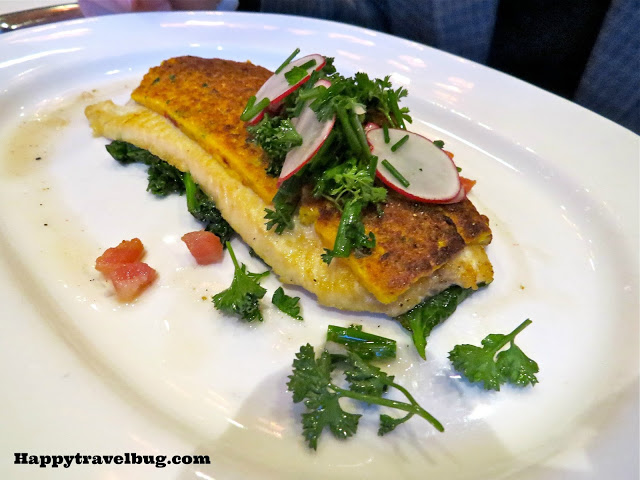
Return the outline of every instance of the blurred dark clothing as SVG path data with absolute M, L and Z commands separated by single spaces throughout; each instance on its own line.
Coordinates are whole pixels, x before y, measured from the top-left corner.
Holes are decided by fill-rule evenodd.
M 361 26 L 413 40 L 498 69 L 567 98 L 640 134 L 640 0 L 354 0 L 240 0 L 241 9 L 322 18 Z

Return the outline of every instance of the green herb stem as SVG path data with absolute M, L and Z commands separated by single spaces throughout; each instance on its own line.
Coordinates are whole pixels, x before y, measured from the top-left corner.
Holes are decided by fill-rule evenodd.
M 517 335 L 529 325 L 533 322 L 529 319 L 527 319 L 524 321 L 510 333 L 504 336 L 504 339 L 489 350 L 494 354 L 501 350 L 504 346 L 513 341 Z
M 327 341 L 331 341 L 345 346 L 356 353 L 361 357 L 365 359 L 378 358 L 396 358 L 396 341 L 388 338 L 365 332 L 355 327 L 341 327 L 333 325 L 329 325 L 327 331 Z
M 361 148 L 361 144 L 357 134 L 354 130 L 352 126 L 350 121 L 349 116 L 345 108 L 341 107 L 336 107 L 336 115 L 342 127 L 343 132 L 351 149 L 356 153 L 360 153 Z
M 360 152 L 366 157 L 370 156 L 370 150 L 366 135 L 357 114 L 351 109 L 349 116 L 349 120 L 355 134 L 357 138 L 360 148 Z
M 387 160 L 385 158 L 381 163 L 393 176 L 397 181 L 401 183 L 405 188 L 410 186 L 410 182 Z
M 391 150 L 392 152 L 396 152 L 401 146 L 409 140 L 409 136 L 408 134 L 404 136 L 400 139 L 400 140 L 393 145 L 392 144 Z
M 252 119 L 269 105 L 270 101 L 268 98 L 264 98 L 256 104 L 255 102 L 256 100 L 255 96 L 252 96 L 249 100 L 243 112 L 239 118 L 243 121 L 248 121 Z
M 197 200 L 196 196 L 197 190 L 197 185 L 193 179 L 190 173 L 186 172 L 184 175 L 183 179 L 185 187 L 186 198 L 188 211 L 193 212 L 197 210 Z
M 373 404 L 393 408 L 418 415 L 426 420 L 440 432 L 444 431 L 443 425 L 434 417 L 432 415 L 417 404 L 411 404 L 386 398 L 364 394 L 341 388 L 331 383 L 328 386 L 339 396 L 361 401 L 369 404 Z
M 232 247 L 231 246 L 230 242 L 226 242 L 226 244 L 227 250 L 228 250 L 235 268 L 237 269 L 240 268 L 234 252 Z
M 406 130 L 406 126 L 401 112 L 398 104 L 398 100 L 397 96 L 395 92 L 389 92 L 389 106 L 398 127 Z
M 388 124 L 384 124 L 382 128 L 383 128 L 383 135 L 385 143 L 386 144 L 388 144 L 390 141 L 389 129 L 387 125 Z
M 286 60 L 276 69 L 275 73 L 277 74 L 281 72 L 300 52 L 300 48 L 296 48 Z

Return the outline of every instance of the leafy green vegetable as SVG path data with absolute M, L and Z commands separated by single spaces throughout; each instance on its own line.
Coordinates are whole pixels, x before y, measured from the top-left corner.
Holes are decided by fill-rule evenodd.
M 264 297 L 266 290 L 258 283 L 262 278 L 269 275 L 269 271 L 261 273 L 252 273 L 246 271 L 246 265 L 240 265 L 237 260 L 234 252 L 229 242 L 226 243 L 235 268 L 233 280 L 229 288 L 211 297 L 216 308 L 224 312 L 237 315 L 250 322 L 256 320 L 263 321 L 262 313 L 259 308 L 259 300 Z
M 299 202 L 303 181 L 302 176 L 298 173 L 284 182 L 276 193 L 272 202 L 274 206 L 275 210 L 265 209 L 266 212 L 265 219 L 269 221 L 266 224 L 267 231 L 275 227 L 275 232 L 280 234 L 286 229 L 292 229 L 294 225 L 293 215 Z
M 279 177 L 286 154 L 293 148 L 302 144 L 302 138 L 295 129 L 291 122 L 291 120 L 265 114 L 261 121 L 255 125 L 246 127 L 251 136 L 252 141 L 261 146 L 265 153 L 269 161 L 269 165 L 266 170 L 267 174 L 274 177 Z
M 256 99 L 255 94 L 249 98 L 247 105 L 239 117 L 243 121 L 249 121 L 259 113 L 261 112 L 269 105 L 270 101 L 268 98 L 264 98 L 256 104 Z
M 375 246 L 375 235 L 370 231 L 368 236 L 361 221 L 361 214 L 364 202 L 356 200 L 353 200 L 345 205 L 338 228 L 333 249 L 325 249 L 325 253 L 321 256 L 325 263 L 330 264 L 333 258 L 337 257 L 346 258 L 355 250 L 361 256 L 368 255 Z
M 228 222 L 223 218 L 221 213 L 210 198 L 194 181 L 192 177 L 189 173 L 185 173 L 183 177 L 186 192 L 187 206 L 188 210 L 194 217 L 205 225 L 205 230 L 209 231 L 218 236 L 222 244 L 226 245 L 235 232 Z
M 290 55 L 275 71 L 276 74 L 280 73 L 293 59 L 296 56 L 300 53 L 300 48 L 296 48 Z
M 332 249 L 328 249 L 323 256 L 325 262 L 330 263 L 334 257 L 347 257 L 353 253 L 357 255 L 368 255 L 375 246 L 375 235 L 366 231 L 362 219 L 363 212 L 371 205 L 377 206 L 386 200 L 386 188 L 376 184 L 375 173 L 378 159 L 371 155 L 364 129 L 362 124 L 372 121 L 385 126 L 404 128 L 405 122 L 411 122 L 408 109 L 399 107 L 398 102 L 408 94 L 405 88 L 393 89 L 389 76 L 382 79 L 371 79 L 367 74 L 359 72 L 352 77 L 344 77 L 335 72 L 332 59 L 328 57 L 326 65 L 320 70 L 312 72 L 308 81 L 283 100 L 282 106 L 275 117 L 264 119 L 255 127 L 248 127 L 254 141 L 262 147 L 269 159 L 268 171 L 274 175 L 278 174 L 286 154 L 298 141 L 291 133 L 291 119 L 299 115 L 306 104 L 314 111 L 321 122 L 336 116 L 337 120 L 327 141 L 304 168 L 304 174 L 298 174 L 298 181 L 294 184 L 283 184 L 273 201 L 275 208 L 266 210 L 267 229 L 275 228 L 276 233 L 280 234 L 293 225 L 292 217 L 299 200 L 299 194 L 303 186 L 309 185 L 314 196 L 330 199 L 341 212 L 340 227 Z M 311 67 L 304 65 L 287 73 L 291 81 L 297 81 Z M 331 86 L 315 86 L 318 79 L 327 79 Z
M 316 61 L 312 59 L 302 65 L 295 66 L 284 74 L 284 76 L 287 81 L 289 85 L 294 85 L 298 83 L 302 80 L 309 75 L 308 70 L 316 65 Z
M 528 318 L 509 334 L 491 334 L 482 339 L 482 347 L 467 344 L 455 346 L 449 353 L 449 357 L 455 369 L 472 382 L 482 382 L 485 389 L 500 391 L 500 384 L 509 383 L 522 387 L 529 385 L 535 385 L 538 381 L 535 375 L 539 370 L 537 363 L 525 355 L 522 351 L 514 342 L 515 337 L 532 322 Z M 501 351 L 507 344 L 511 344 L 507 350 Z
M 323 430 L 327 427 L 338 439 L 345 439 L 355 434 L 361 415 L 344 411 L 339 402 L 339 398 L 349 398 L 373 405 L 378 405 L 393 408 L 408 413 L 400 419 L 395 419 L 385 414 L 380 416 L 379 435 L 384 435 L 414 415 L 419 415 L 430 423 L 439 431 L 444 431 L 442 424 L 420 406 L 406 389 L 394 382 L 394 377 L 388 375 L 377 367 L 370 364 L 353 351 L 347 351 L 346 355 L 340 355 L 337 361 L 332 354 L 324 350 L 317 359 L 314 349 L 309 343 L 300 348 L 293 362 L 293 372 L 287 384 L 288 390 L 292 392 L 294 403 L 303 402 L 307 410 L 302 415 L 303 435 L 309 447 L 315 450 Z M 348 390 L 333 383 L 332 375 L 338 363 L 342 365 L 345 378 L 349 386 Z M 397 389 L 407 398 L 408 402 L 391 400 L 382 396 L 391 387 Z
M 326 250 L 323 256 L 324 261 L 329 264 L 334 257 L 348 257 L 354 250 L 358 256 L 368 255 L 375 246 L 375 237 L 372 232 L 366 233 L 362 219 L 362 211 L 367 205 L 385 202 L 387 192 L 384 187 L 375 186 L 375 157 L 368 159 L 365 168 L 361 166 L 362 162 L 353 158 L 322 171 L 317 180 L 313 192 L 315 196 L 323 196 L 333 202 L 342 210 L 340 222 L 333 248 Z
M 184 194 L 185 189 L 183 183 L 183 173 L 179 170 L 148 151 L 126 142 L 116 140 L 105 146 L 107 150 L 113 158 L 123 165 L 135 163 L 140 163 L 148 166 L 148 185 L 147 190 L 157 196 L 166 196 L 172 193 Z
M 458 305 L 475 290 L 467 289 L 454 285 L 435 295 L 425 300 L 407 312 L 395 318 L 403 325 L 403 327 L 412 332 L 412 336 L 413 342 L 418 352 L 423 359 L 426 359 L 426 352 L 427 338 L 433 329 L 444 321 L 454 313 Z
M 391 339 L 362 331 L 362 326 L 339 327 L 329 324 L 327 332 L 327 341 L 329 341 L 343 345 L 349 350 L 357 354 L 365 360 L 376 359 L 396 358 L 396 341 Z
M 272 303 L 280 310 L 290 316 L 302 322 L 303 318 L 300 314 L 300 306 L 298 305 L 300 298 L 298 297 L 292 297 L 285 294 L 283 288 L 279 287 L 274 293 L 272 297 Z
M 197 220 L 204 223 L 204 228 L 218 236 L 223 245 L 230 239 L 234 232 L 231 226 L 224 219 L 212 200 L 208 197 L 194 181 L 189 173 L 184 173 L 146 150 L 126 142 L 115 140 L 105 147 L 113 158 L 123 165 L 135 163 L 140 163 L 148 166 L 148 186 L 146 190 L 158 196 L 166 196 L 172 193 L 177 193 L 181 195 L 186 192 L 188 210 Z

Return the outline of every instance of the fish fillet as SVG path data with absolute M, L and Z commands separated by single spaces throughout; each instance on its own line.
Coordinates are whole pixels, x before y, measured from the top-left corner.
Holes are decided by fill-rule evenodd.
M 408 310 L 424 299 L 453 284 L 475 289 L 477 284 L 492 282 L 493 271 L 484 247 L 492 238 L 486 217 L 480 215 L 468 200 L 449 206 L 415 204 L 391 193 L 382 217 L 369 213 L 364 216 L 365 227 L 375 232 L 378 243 L 371 257 L 338 259 L 327 265 L 321 258 L 324 248 L 332 246 L 340 216 L 325 203 L 311 199 L 303 204 L 293 230 L 287 230 L 281 235 L 265 230 L 264 209 L 268 208 L 276 187 L 275 180 L 265 174 L 261 150 L 246 141 L 246 132 L 238 117 L 248 97 L 256 91 L 268 75 L 266 70 L 248 63 L 190 57 L 178 57 L 150 70 L 131 97 L 135 100 L 123 106 L 107 101 L 87 107 L 86 113 L 95 135 L 128 142 L 148 150 L 183 171 L 189 171 L 203 189 L 215 202 L 222 214 L 248 245 L 271 266 L 282 282 L 302 286 L 315 295 L 321 304 L 345 310 L 377 312 L 395 316 Z

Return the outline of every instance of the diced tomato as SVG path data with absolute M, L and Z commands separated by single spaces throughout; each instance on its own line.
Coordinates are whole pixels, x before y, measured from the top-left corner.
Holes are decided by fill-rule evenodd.
M 95 268 L 106 275 L 113 271 L 124 264 L 138 261 L 144 256 L 144 247 L 141 241 L 137 238 L 133 238 L 132 240 L 123 240 L 118 246 L 107 249 L 96 261 Z
M 157 272 L 147 264 L 139 261 L 135 261 L 118 266 L 115 270 L 110 272 L 107 276 L 114 286 L 118 300 L 125 302 L 131 301 L 141 294 L 148 286 L 154 282 L 157 277 Z
M 476 181 L 460 176 L 460 181 L 461 185 L 464 189 L 467 195 L 476 183 Z
M 220 261 L 223 257 L 223 247 L 219 238 L 211 232 L 202 230 L 204 231 L 196 231 L 185 234 L 181 238 L 198 264 L 202 265 L 206 265 Z

